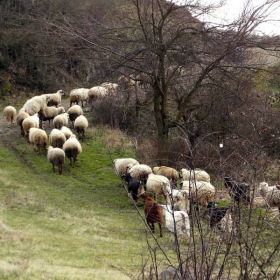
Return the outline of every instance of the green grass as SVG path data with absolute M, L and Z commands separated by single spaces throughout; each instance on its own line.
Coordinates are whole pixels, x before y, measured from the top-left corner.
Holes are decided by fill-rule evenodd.
M 72 168 L 67 160 L 62 176 L 52 172 L 52 165 L 47 161 L 45 153 L 36 154 L 31 145 L 26 143 L 25 139 L 19 136 L 15 139 L 0 145 L 0 209 L 1 213 L 0 220 L 0 279 L 109 279 L 135 279 L 141 270 L 143 259 L 149 258 L 146 241 L 145 226 L 135 207 L 130 201 L 119 179 L 114 172 L 111 159 L 122 156 L 133 156 L 131 145 L 127 145 L 127 154 L 124 153 L 124 148 L 111 149 L 111 155 L 105 145 L 101 132 L 93 130 L 88 132 L 85 142 L 82 144 L 83 152 L 79 155 L 76 167 Z

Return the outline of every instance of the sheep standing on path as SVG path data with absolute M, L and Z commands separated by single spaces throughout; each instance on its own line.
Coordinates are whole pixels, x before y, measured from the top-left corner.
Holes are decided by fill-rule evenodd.
M 28 117 L 23 120 L 22 125 L 24 131 L 24 135 L 27 137 L 28 137 L 29 131 L 32 127 L 39 128 L 39 118 L 38 113 L 37 113 L 33 115 Z
M 16 116 L 16 121 L 21 130 L 21 135 L 24 136 L 23 122 L 24 120 L 25 119 L 30 116 L 27 112 L 25 112 L 24 108 L 21 108 Z
M 53 172 L 55 172 L 55 166 L 59 167 L 58 168 L 59 174 L 62 174 L 62 169 L 64 165 L 65 161 L 65 153 L 62 149 L 58 148 L 54 148 L 51 146 L 49 146 L 48 149 L 47 157 L 48 161 L 52 164 L 53 168 Z
M 74 128 L 78 134 L 78 138 L 79 136 L 82 140 L 82 142 L 84 141 L 85 133 L 88 127 L 88 121 L 86 117 L 82 115 L 81 115 L 77 117 L 74 122 Z
M 66 93 L 62 90 L 59 90 L 55 93 L 48 94 L 49 96 L 49 101 L 47 102 L 47 106 L 53 106 L 58 107 L 58 106 L 61 102 L 62 96 L 66 95 L 64 94 Z
M 53 148 L 62 148 L 64 143 L 66 142 L 66 138 L 64 134 L 61 130 L 57 129 L 54 128 L 51 132 L 49 136 L 49 140 L 50 144 Z
M 127 173 L 128 167 L 129 166 L 139 165 L 139 162 L 136 160 L 132 158 L 120 158 L 113 160 L 113 162 L 116 174 L 120 177 Z
M 76 119 L 78 117 L 82 115 L 83 115 L 83 109 L 78 105 L 74 105 L 68 109 L 67 112 L 69 114 L 69 118 L 72 123 L 73 128 L 74 126 L 74 122 Z
M 71 90 L 70 95 L 70 107 L 71 107 L 73 103 L 79 104 L 80 101 L 82 105 L 81 107 L 84 107 L 84 101 L 87 105 L 87 102 L 89 97 L 88 92 L 89 94 L 89 89 L 83 88 L 77 88 L 79 89 L 75 89 Z
M 69 116 L 68 113 L 64 113 L 57 115 L 53 120 L 53 124 L 54 128 L 61 129 L 62 126 L 66 126 L 67 128 Z
M 41 129 L 43 125 L 42 124 L 43 121 L 49 121 L 49 129 L 50 127 L 50 121 L 54 119 L 57 115 L 64 113 L 65 113 L 65 111 L 64 107 L 57 107 L 59 108 L 53 107 L 46 107 L 45 109 L 40 112 L 39 113 L 40 123 L 40 127 Z
M 35 150 L 38 154 L 41 150 L 45 151 L 46 149 L 48 139 L 47 135 L 45 131 L 39 128 L 31 127 L 29 133 L 29 142 L 34 145 L 34 152 Z
M 42 95 L 40 96 L 35 96 L 28 100 L 26 102 L 23 106 L 24 110 L 31 116 L 37 113 L 38 113 L 43 110 L 47 107 L 47 102 L 48 102 L 50 98 L 49 95 Z
M 183 181 L 202 181 L 210 183 L 210 175 L 205 171 L 201 169 L 197 169 L 191 170 L 183 168 L 181 170 L 181 174 Z
M 12 106 L 6 106 L 3 111 L 4 117 L 5 117 L 7 122 L 11 124 L 8 126 L 13 126 L 15 122 L 17 112 L 15 108 Z
M 74 134 L 70 136 L 70 137 L 63 145 L 63 149 L 65 153 L 65 154 L 70 161 L 70 165 L 74 168 L 75 167 L 75 163 L 77 160 L 78 155 L 82 152 L 82 147 L 78 140 L 77 140 L 75 135 Z

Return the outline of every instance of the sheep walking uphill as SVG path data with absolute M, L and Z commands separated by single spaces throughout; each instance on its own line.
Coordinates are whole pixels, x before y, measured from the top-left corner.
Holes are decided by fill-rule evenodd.
M 151 175 L 152 171 L 152 168 L 145 164 L 137 164 L 132 166 L 130 163 L 128 166 L 127 172 L 131 174 L 132 177 L 138 180 L 140 180 L 144 182 L 144 184 L 145 184 L 150 173 Z
M 64 126 L 63 125 L 60 129 L 64 134 L 66 138 L 66 140 L 70 138 L 71 135 L 73 135 L 73 132 L 68 127 Z
M 208 202 L 212 202 L 216 200 L 215 199 L 216 192 L 215 188 L 211 183 L 202 181 L 182 181 L 180 184 L 181 188 L 186 191 L 190 200 L 194 203 L 206 208 L 208 204 Z
M 16 118 L 17 111 L 16 110 L 13 106 L 6 106 L 3 111 L 4 116 L 6 120 L 9 124 L 11 126 L 13 126 L 15 122 Z
M 53 120 L 53 124 L 54 128 L 60 129 L 62 126 L 66 126 L 68 125 L 68 121 L 69 117 L 68 113 L 64 113 L 57 115 Z
M 78 137 L 82 139 L 82 143 L 84 140 L 85 134 L 88 127 L 88 121 L 86 117 L 82 115 L 80 116 L 79 116 L 75 119 L 74 124 L 74 128 L 77 133 L 78 133 Z
M 34 145 L 34 152 L 35 150 L 38 154 L 41 150 L 45 151 L 46 149 L 48 139 L 47 135 L 45 131 L 39 128 L 33 128 L 35 127 L 31 128 L 30 127 L 29 136 L 29 142 Z
M 79 104 L 80 101 L 83 108 L 84 106 L 84 101 L 86 105 L 89 97 L 88 92 L 89 94 L 89 89 L 83 88 L 77 88 L 79 89 L 75 89 L 71 90 L 70 95 L 70 107 L 71 107 L 73 103 Z
M 64 134 L 61 130 L 57 129 L 54 128 L 51 132 L 49 136 L 49 140 L 50 144 L 53 148 L 62 148 L 64 143 L 66 142 L 66 138 Z
M 22 125 L 24 133 L 25 136 L 28 137 L 29 131 L 32 127 L 39 128 L 39 117 L 37 113 L 33 115 L 28 117 L 23 120 Z
M 46 107 L 45 109 L 39 112 L 40 124 L 41 129 L 42 127 L 42 122 L 44 121 L 48 121 L 49 123 L 49 128 L 50 126 L 50 121 L 54 119 L 57 115 L 64 113 L 65 113 L 65 111 L 64 107 L 57 107 L 59 108 L 53 107 Z
M 28 100 L 26 102 L 23 106 L 24 110 L 31 116 L 37 113 L 38 113 L 43 110 L 47 107 L 47 103 L 50 99 L 49 95 L 43 95 L 39 96 L 35 96 Z
M 74 105 L 68 109 L 67 112 L 69 114 L 69 118 L 72 123 L 73 128 L 74 126 L 74 122 L 76 119 L 78 117 L 82 115 L 83 115 L 83 109 L 78 105 Z
M 177 170 L 173 168 L 165 166 L 160 166 L 158 167 L 154 167 L 153 169 L 153 173 L 157 175 L 161 175 L 166 177 L 170 180 L 172 181 L 174 187 L 176 188 L 177 184 L 177 182 L 179 179 L 179 174 Z
M 163 215 L 163 211 L 159 204 L 153 199 L 146 194 L 144 193 L 140 195 L 144 202 L 144 210 L 147 224 L 152 232 L 153 233 L 155 233 L 155 228 L 154 224 L 157 223 L 159 227 L 160 235 L 160 237 L 162 237 L 162 233 Z
M 62 90 L 59 90 L 55 93 L 47 94 L 49 95 L 49 99 L 47 103 L 47 106 L 53 106 L 57 107 L 61 102 L 62 96 L 66 95 L 64 94 L 66 93 Z
M 119 158 L 114 160 L 113 161 L 113 162 L 116 174 L 121 177 L 123 175 L 127 173 L 128 167 L 129 166 L 139 165 L 139 162 L 136 160 L 132 158 Z
M 21 108 L 16 116 L 16 120 L 17 124 L 20 128 L 21 132 L 21 135 L 24 136 L 23 122 L 24 120 L 25 119 L 30 116 L 27 112 L 25 112 L 24 108 Z
M 48 161 L 52 164 L 53 168 L 53 172 L 55 172 L 55 166 L 59 167 L 58 168 L 59 174 L 62 174 L 62 170 L 65 163 L 65 153 L 62 149 L 58 148 L 55 148 L 51 146 L 48 147 L 47 157 Z
M 269 206 L 272 207 L 278 207 L 279 212 L 280 214 L 280 186 L 269 186 L 268 183 L 265 182 L 261 182 L 259 185 L 259 191 L 261 195 Z
M 181 172 L 182 180 L 185 181 L 191 180 L 192 181 L 202 181 L 210 183 L 210 175 L 205 171 L 201 169 L 199 169 L 189 170 L 184 168 L 180 170 L 182 171 Z
M 105 87 L 101 86 L 97 86 L 90 88 L 90 89 L 88 93 L 89 98 L 89 102 L 92 106 L 92 102 L 98 100 L 98 99 L 100 100 L 106 97 L 109 93 L 109 92 Z
M 164 197 L 166 201 L 171 194 L 171 188 L 170 181 L 164 176 L 160 175 L 156 175 L 152 173 L 150 175 L 149 173 L 146 183 L 146 192 L 149 193 L 153 194 L 157 200 L 158 195 Z
M 75 135 L 74 134 L 70 136 L 70 137 L 63 145 L 63 149 L 67 158 L 69 158 L 70 162 L 70 164 L 73 168 L 75 167 L 75 163 L 77 160 L 78 156 L 82 151 L 82 147 L 78 140 L 77 140 Z

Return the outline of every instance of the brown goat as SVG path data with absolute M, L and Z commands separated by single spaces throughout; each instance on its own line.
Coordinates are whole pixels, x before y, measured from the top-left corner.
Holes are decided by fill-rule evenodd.
M 157 223 L 158 223 L 159 228 L 160 232 L 160 237 L 162 237 L 162 231 L 163 215 L 163 211 L 161 207 L 157 204 L 157 202 L 146 194 L 144 193 L 145 194 L 141 194 L 141 196 L 144 202 L 144 210 L 147 223 L 153 233 L 155 232 L 155 228 L 154 224 Z

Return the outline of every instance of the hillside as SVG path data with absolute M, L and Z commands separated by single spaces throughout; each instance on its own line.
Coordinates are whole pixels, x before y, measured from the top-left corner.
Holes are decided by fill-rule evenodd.
M 6 122 L 2 116 L 2 107 L 0 122 L 0 148 L 1 196 L 0 205 L 1 209 L 0 230 L 1 245 L 0 274 L 0 279 L 107 279 L 111 277 L 115 279 L 136 279 L 141 271 L 142 266 L 148 265 L 150 256 L 147 249 L 145 227 L 133 204 L 129 200 L 125 191 L 114 171 L 112 165 L 112 158 L 130 156 L 134 154 L 129 142 L 124 136 L 108 129 L 92 128 L 87 132 L 82 153 L 79 157 L 75 168 L 71 168 L 67 160 L 62 176 L 52 172 L 52 167 L 47 161 L 45 154 L 37 154 L 33 151 L 33 147 L 22 137 L 18 125 L 8 128 Z M 117 137 L 122 138 L 123 146 L 118 146 Z M 68 108 L 68 100 L 64 98 L 63 105 Z M 106 147 L 105 143 L 110 143 L 110 150 Z M 167 236 L 161 242 L 168 238 Z

